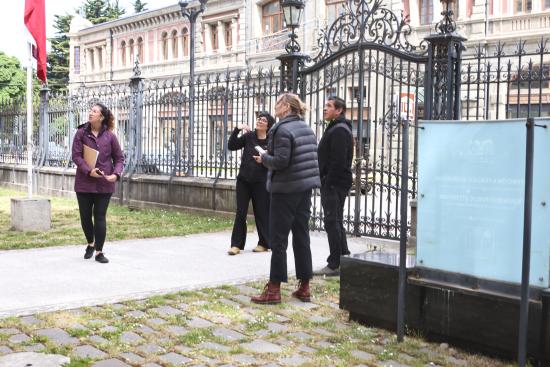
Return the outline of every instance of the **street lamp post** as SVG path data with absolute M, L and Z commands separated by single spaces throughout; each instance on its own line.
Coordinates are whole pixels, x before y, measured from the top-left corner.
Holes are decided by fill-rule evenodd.
M 307 56 L 301 53 L 301 48 L 297 40 L 298 37 L 295 32 L 295 29 L 299 27 L 301 18 L 305 4 L 304 0 L 281 0 L 280 4 L 283 10 L 283 14 L 286 27 L 291 29 L 288 42 L 285 46 L 286 53 L 277 57 L 281 62 L 281 84 L 282 90 L 293 91 L 291 92 L 296 93 L 298 85 L 298 70 L 302 65 Z
M 193 8 L 187 8 L 191 1 L 187 0 L 180 0 L 179 4 L 181 8 L 181 14 L 189 20 L 190 26 L 190 61 L 189 84 L 189 131 L 188 138 L 189 136 L 188 157 L 188 166 L 187 175 L 193 176 L 193 158 L 194 136 L 194 102 L 195 88 L 194 83 L 195 61 L 195 57 L 194 53 L 195 49 L 195 25 L 197 17 L 205 10 L 205 7 L 208 0 L 199 0 L 200 6 Z

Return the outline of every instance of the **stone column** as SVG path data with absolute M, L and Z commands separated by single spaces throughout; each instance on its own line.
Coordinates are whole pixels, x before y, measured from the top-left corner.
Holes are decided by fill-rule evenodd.
M 420 12 L 419 5 L 418 1 L 414 1 L 411 3 L 409 3 L 409 8 L 410 22 L 411 26 L 418 26 L 420 23 Z
M 224 53 L 226 52 L 225 33 L 225 23 L 222 21 L 218 21 L 217 25 L 218 43 L 218 52 L 220 53 Z
M 94 50 L 93 56 L 94 58 L 94 73 L 99 71 L 100 69 L 100 49 L 96 47 Z
M 232 37 L 232 42 L 231 49 L 232 51 L 236 51 L 237 50 L 238 34 L 238 20 L 237 18 L 233 18 L 231 21 Z
M 86 51 L 86 74 L 88 74 L 88 75 L 93 73 L 93 49 L 91 48 L 87 48 Z
M 170 34 L 169 32 L 167 35 L 167 43 L 168 51 L 167 49 L 168 60 L 172 60 L 174 58 L 173 51 L 173 43 L 175 40 L 172 36 L 171 32 Z
M 180 33 L 178 37 L 176 38 L 178 53 L 178 59 L 182 59 L 184 57 L 183 40 L 183 36 L 182 29 L 180 29 Z
M 441 17 L 441 13 L 442 13 L 444 9 L 442 3 L 439 1 L 434 1 L 433 4 L 433 14 L 432 23 L 438 22 Z
M 125 59 L 126 61 L 124 66 L 126 67 L 131 66 L 129 67 L 133 67 L 131 63 L 132 57 L 132 56 L 130 53 L 130 46 L 128 42 L 124 50 L 125 55 Z
M 106 71 L 107 69 L 107 57 L 106 46 L 102 46 L 99 48 L 100 52 L 101 58 L 100 70 L 102 71 Z
M 208 54 L 210 54 L 212 51 L 212 42 L 211 31 L 211 27 L 209 24 L 205 24 L 204 27 L 204 51 Z

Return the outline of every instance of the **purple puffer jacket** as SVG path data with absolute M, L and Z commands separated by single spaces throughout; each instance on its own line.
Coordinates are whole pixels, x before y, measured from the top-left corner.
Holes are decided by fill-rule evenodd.
M 74 189 L 78 193 L 113 193 L 115 190 L 115 183 L 108 182 L 104 177 L 96 178 L 89 176 L 91 169 L 86 163 L 83 158 L 83 144 L 99 151 L 96 167 L 103 171 L 105 175 L 116 174 L 120 179 L 124 166 L 124 156 L 116 136 L 104 126 L 96 138 L 92 133 L 90 123 L 86 123 L 78 127 L 73 141 L 72 152 L 72 160 L 77 166 Z

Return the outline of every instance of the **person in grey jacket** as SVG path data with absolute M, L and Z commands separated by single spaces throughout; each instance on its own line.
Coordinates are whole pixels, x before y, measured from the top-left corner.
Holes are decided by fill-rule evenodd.
M 260 295 L 251 298 L 252 302 L 260 304 L 273 304 L 281 302 L 280 283 L 288 281 L 287 272 L 286 252 L 288 245 L 288 236 L 291 230 L 294 237 L 292 243 L 296 268 L 296 276 L 299 281 L 298 288 L 292 295 L 304 302 L 309 302 L 311 298 L 309 282 L 312 277 L 312 260 L 310 247 L 309 224 L 312 189 L 320 186 L 320 181 L 317 157 L 317 146 L 315 134 L 303 119 L 306 108 L 298 96 L 286 92 L 278 98 L 275 108 L 275 114 L 279 119 L 268 134 L 268 151 L 254 158 L 268 168 L 267 189 L 271 195 L 269 221 L 269 233 L 272 252 L 270 274 L 270 280 Z

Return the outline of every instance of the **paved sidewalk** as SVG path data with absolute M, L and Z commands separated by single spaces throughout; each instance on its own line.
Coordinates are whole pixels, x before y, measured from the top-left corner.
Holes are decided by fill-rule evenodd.
M 256 234 L 249 234 L 246 251 L 236 256 L 227 256 L 230 237 L 229 231 L 180 237 L 120 241 L 105 244 L 105 253 L 111 262 L 106 265 L 83 259 L 84 245 L 24 250 L 0 251 L 0 288 L 2 292 L 0 299 L 0 317 L 30 314 L 144 298 L 156 294 L 163 294 L 180 290 L 196 289 L 224 284 L 235 284 L 260 279 L 266 279 L 269 273 L 270 253 L 255 253 L 251 251 L 257 240 Z M 324 233 L 311 232 L 311 242 L 314 269 L 323 267 L 328 253 L 328 244 Z M 367 240 L 359 238 L 349 238 L 349 248 L 354 253 L 366 251 L 368 247 Z M 288 275 L 294 274 L 294 260 L 290 244 L 288 254 Z
M 407 337 L 405 343 L 397 343 L 393 332 L 362 326 L 348 320 L 348 313 L 339 309 L 339 277 L 315 277 L 311 283 L 313 298 L 312 303 L 304 303 L 291 297 L 297 282 L 290 276 L 290 284 L 282 286 L 282 305 L 257 305 L 250 302 L 250 296 L 260 292 L 267 277 L 270 258 L 270 253 L 252 254 L 250 245 L 244 254 L 231 257 L 227 255 L 229 232 L 180 237 L 107 243 L 106 251 L 112 262 L 106 265 L 82 258 L 84 246 L 77 246 L 0 252 L 0 366 L 14 367 L 32 364 L 36 366 L 61 366 L 61 359 L 72 361 L 67 367 L 281 366 L 326 367 L 368 366 L 375 367 L 441 367 L 446 366 L 511 367 L 510 363 L 470 354 L 451 348 L 446 344 L 429 343 L 414 337 Z M 328 250 L 325 235 L 312 232 L 312 255 L 315 269 L 324 266 Z M 350 250 L 355 253 L 369 249 L 369 239 L 349 238 Z M 374 241 L 387 252 L 396 250 L 396 245 Z M 289 256 L 289 273 L 293 273 L 294 265 L 291 250 Z M 249 244 L 255 243 L 256 238 L 252 234 Z M 46 358 L 56 360 L 46 365 Z

